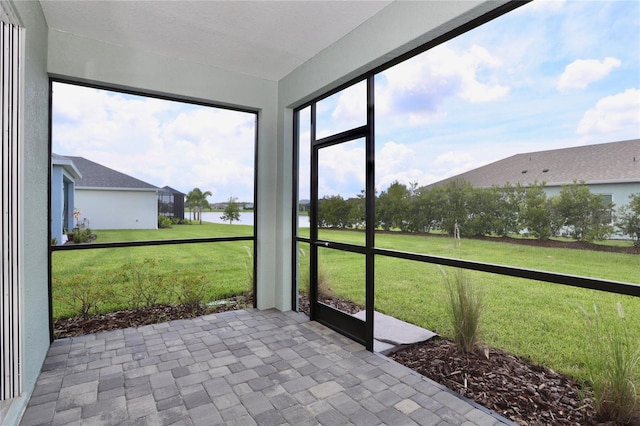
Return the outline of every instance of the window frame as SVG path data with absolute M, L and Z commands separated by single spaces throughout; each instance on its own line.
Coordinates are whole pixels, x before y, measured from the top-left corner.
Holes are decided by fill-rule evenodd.
M 565 274 L 484 262 L 463 260 L 447 257 L 378 248 L 373 248 L 373 256 L 383 256 L 453 267 L 545 282 L 582 288 L 640 297 L 640 285 L 617 281 Z M 359 75 L 340 85 L 294 108 L 293 113 L 293 180 L 294 206 L 297 205 L 298 192 L 300 140 L 299 127 L 299 115 L 301 111 L 308 107 L 314 108 L 317 103 L 367 78 L 375 79 L 376 75 L 398 64 L 414 57 L 439 45 L 516 9 L 528 3 L 511 1 L 496 8 L 491 11 L 456 28 L 400 56 L 365 73 Z M 292 267 L 292 308 L 297 309 L 298 281 L 299 277 L 297 253 L 297 243 L 310 243 L 310 239 L 299 235 L 297 224 L 298 216 L 297 207 L 293 210 Z
M 80 250 L 88 250 L 110 248 L 141 247 L 184 244 L 233 242 L 246 241 L 251 241 L 253 248 L 252 266 L 253 270 L 253 307 L 257 309 L 257 244 L 259 207 L 257 202 L 258 184 L 258 159 L 259 111 L 257 110 L 221 105 L 178 96 L 161 95 L 140 90 L 131 90 L 112 87 L 107 85 L 91 84 L 67 79 L 50 77 L 49 82 L 49 134 L 48 159 L 53 155 L 53 83 L 60 83 L 73 85 L 131 95 L 140 96 L 207 107 L 229 110 L 253 114 L 255 118 L 254 137 L 253 182 L 253 236 L 241 236 L 152 240 L 100 243 L 68 245 L 56 245 L 48 244 L 48 287 L 49 309 L 49 326 L 50 342 L 54 340 L 53 301 L 52 280 L 52 254 L 57 251 Z M 51 220 L 52 194 L 50 178 L 52 169 L 51 161 L 49 161 L 48 204 L 48 235 L 51 235 Z

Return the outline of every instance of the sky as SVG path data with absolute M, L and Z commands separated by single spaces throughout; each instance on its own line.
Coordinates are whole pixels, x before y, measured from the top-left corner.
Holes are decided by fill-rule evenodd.
M 396 180 L 404 184 L 415 182 L 423 186 L 515 154 L 567 147 L 640 138 L 640 1 L 535 1 L 381 73 L 375 77 L 376 139 L 376 188 L 379 193 Z M 364 143 L 351 143 L 347 146 L 331 147 L 331 152 L 320 156 L 319 192 L 321 196 L 339 194 L 345 198 L 357 195 L 364 187 Z M 365 124 L 365 88 L 361 83 L 322 101 L 318 106 L 318 136 L 322 137 L 352 127 Z M 307 198 L 308 185 L 301 183 L 300 198 Z M 308 129 L 302 128 L 302 141 L 309 141 Z M 303 176 L 309 166 L 303 163 Z
M 375 76 L 376 136 L 376 187 L 379 193 L 395 181 L 426 185 L 518 153 L 640 138 L 640 2 L 636 1 L 535 1 L 381 73 Z M 253 200 L 255 115 L 249 114 L 56 83 L 53 91 L 53 150 L 56 154 L 81 156 L 160 187 L 166 184 L 186 193 L 195 187 L 212 192 L 211 202 L 225 201 L 232 196 L 243 202 Z M 364 187 L 364 141 L 355 141 L 320 151 L 320 195 L 356 196 Z M 365 85 L 359 84 L 318 103 L 318 137 L 365 124 Z M 308 109 L 301 114 L 300 199 L 309 199 L 308 164 Z
M 210 202 L 223 202 L 232 197 L 242 202 L 252 202 L 254 182 L 254 148 L 256 136 L 256 114 L 126 94 L 54 82 L 52 147 L 54 154 L 80 156 L 159 187 L 167 185 L 186 193 L 197 187 L 203 191 L 211 191 Z

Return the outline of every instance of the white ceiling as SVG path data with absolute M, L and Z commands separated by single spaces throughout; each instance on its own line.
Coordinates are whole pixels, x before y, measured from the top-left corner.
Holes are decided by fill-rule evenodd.
M 170 57 L 174 57 L 274 81 L 281 79 L 300 65 L 356 28 L 395 0 L 318 1 L 75 1 L 40 0 L 49 28 L 117 45 L 128 46 Z

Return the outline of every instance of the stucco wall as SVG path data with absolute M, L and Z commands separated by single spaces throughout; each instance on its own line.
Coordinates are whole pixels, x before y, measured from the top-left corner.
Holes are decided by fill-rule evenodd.
M 79 220 L 88 219 L 88 228 L 95 229 L 157 229 L 157 192 L 143 191 L 91 190 L 76 188 L 75 195 L 75 207 L 81 211 Z
M 21 154 L 21 173 L 23 181 L 23 190 L 21 194 L 22 212 L 21 236 L 22 288 L 21 318 L 23 349 L 22 354 L 22 396 L 14 399 L 5 414 L 3 424 L 16 424 L 23 412 L 41 368 L 49 346 L 48 283 L 47 261 L 49 240 L 48 221 L 47 185 L 50 161 L 48 151 L 48 78 L 46 70 L 47 44 L 47 26 L 38 2 L 13 2 L 12 5 L 25 32 L 23 143 Z

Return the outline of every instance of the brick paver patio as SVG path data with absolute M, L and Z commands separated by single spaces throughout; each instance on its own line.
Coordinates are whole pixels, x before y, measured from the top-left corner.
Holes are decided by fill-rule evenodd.
M 429 380 L 383 356 L 366 351 L 363 346 L 352 341 L 298 313 L 250 309 L 59 340 L 53 342 L 21 425 L 257 425 L 379 425 L 501 425 L 504 420 L 462 399 Z

